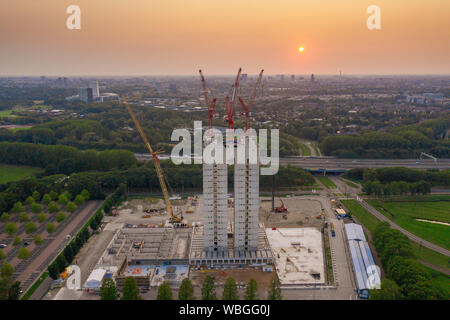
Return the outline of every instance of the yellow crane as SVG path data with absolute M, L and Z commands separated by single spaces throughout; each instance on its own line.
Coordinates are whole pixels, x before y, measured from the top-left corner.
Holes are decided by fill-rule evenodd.
M 147 148 L 152 156 L 154 161 L 153 161 L 155 166 L 157 175 L 164 197 L 167 209 L 170 215 L 170 223 L 181 223 L 184 217 L 176 217 L 173 212 L 173 209 L 165 181 L 164 175 L 156 152 L 154 152 L 142 128 L 133 111 L 131 107 L 126 100 L 122 96 L 122 100 L 128 111 L 139 133 Z

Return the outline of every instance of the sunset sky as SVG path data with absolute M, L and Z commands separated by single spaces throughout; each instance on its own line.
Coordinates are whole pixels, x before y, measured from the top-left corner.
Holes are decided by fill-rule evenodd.
M 221 0 L 0 0 L 0 76 L 17 75 L 180 75 L 195 74 L 200 66 L 209 74 L 234 74 L 240 65 L 248 73 L 256 73 L 263 67 L 268 74 L 337 74 L 341 68 L 343 74 L 450 74 L 450 0 Z M 71 30 L 66 29 L 66 8 L 73 3 L 81 7 L 82 30 Z M 381 30 L 368 31 L 366 8 L 373 3 L 381 8 Z M 301 55 L 297 50 L 300 45 L 305 48 Z

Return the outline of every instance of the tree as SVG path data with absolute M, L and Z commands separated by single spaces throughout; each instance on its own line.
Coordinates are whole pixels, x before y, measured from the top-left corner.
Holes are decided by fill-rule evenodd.
M 29 257 L 31 253 L 30 252 L 27 248 L 22 247 L 20 248 L 19 248 L 17 257 L 24 260 L 28 258 Z
M 40 204 L 36 203 L 32 203 L 31 207 L 31 211 L 34 213 L 38 214 L 38 213 L 42 212 L 42 208 Z
M 192 283 L 192 281 L 188 278 L 184 278 L 181 284 L 179 289 L 178 296 L 179 300 L 194 300 L 195 298 L 194 293 L 194 289 Z
M 224 300 L 238 300 L 239 298 L 237 292 L 237 288 L 235 280 L 232 278 L 230 277 L 226 279 L 222 296 L 223 301 Z
M 157 296 L 157 300 L 173 300 L 173 296 L 171 288 L 168 282 L 166 281 L 165 281 L 159 286 Z
M 48 268 L 49 276 L 54 280 L 58 279 L 59 275 L 58 268 L 57 264 L 55 262 L 48 266 Z
M 53 201 L 51 202 L 50 202 L 48 206 L 48 210 L 50 213 L 54 213 L 59 211 L 59 207 L 57 203 Z
M 5 222 L 9 221 L 11 217 L 10 216 L 7 212 L 3 212 L 3 213 L 0 218 L 1 223 L 2 222 Z
M 35 201 L 35 199 L 33 197 L 29 196 L 28 196 L 25 201 L 25 204 L 30 205 L 34 203 Z
M 65 255 L 59 255 L 55 261 L 58 267 L 58 272 L 60 273 L 64 272 L 68 264 L 64 256 Z
M 22 242 L 21 238 L 18 236 L 17 235 L 14 239 L 13 244 L 15 246 L 20 245 Z
M 6 224 L 5 228 L 5 232 L 9 235 L 11 236 L 16 233 L 18 228 L 17 229 L 17 225 L 13 222 L 10 222 Z
M 52 200 L 49 194 L 44 194 L 43 198 L 42 199 L 42 203 L 45 203 L 43 204 L 48 205 Z
M 26 212 L 22 212 L 21 214 L 20 212 L 19 221 L 21 222 L 25 222 L 30 220 L 30 219 L 27 213 Z
M 59 213 L 58 211 L 56 218 L 57 222 L 60 222 L 66 219 L 66 216 L 64 212 L 60 211 Z
M 207 275 L 203 283 L 202 290 L 201 288 L 202 294 L 202 299 L 205 300 L 215 300 L 217 299 L 216 295 L 215 286 L 214 280 L 211 275 Z
M 268 300 L 280 300 L 282 299 L 281 290 L 280 286 L 281 286 L 280 280 L 276 274 L 274 274 L 272 278 L 270 288 L 268 294 Z
M 81 193 L 81 194 L 85 200 L 89 200 L 90 196 L 89 191 L 85 189 L 83 189 Z
M 125 278 L 124 286 L 123 287 L 121 300 L 141 300 L 141 298 L 139 294 L 139 289 L 136 282 L 135 278 L 131 276 Z
M 80 194 L 76 196 L 74 200 L 74 203 L 78 206 L 82 205 L 83 204 L 85 200 L 83 196 Z
M 52 223 L 48 223 L 46 227 L 46 229 L 49 234 L 54 232 L 56 228 L 56 226 Z
M 117 300 L 120 296 L 118 291 L 113 280 L 110 278 L 108 278 L 104 280 L 100 289 L 100 294 L 101 300 Z
M 43 243 L 42 236 L 41 238 L 40 234 L 36 234 L 38 235 L 35 235 L 34 239 L 34 243 L 37 245 L 39 245 Z
M 381 288 L 377 290 L 378 289 L 371 290 L 370 293 L 370 299 L 373 300 L 398 300 L 403 298 L 403 296 L 399 287 L 396 283 L 395 281 L 386 278 L 381 281 Z
M 68 212 L 72 212 L 71 213 L 75 211 L 77 207 L 75 204 L 76 203 L 70 202 L 69 201 L 66 207 L 66 209 Z
M 35 201 L 40 201 L 41 196 L 39 192 L 38 191 L 34 191 L 32 194 L 32 198 L 33 197 Z
M 20 285 L 21 283 L 20 281 L 16 281 L 10 286 L 8 294 L 8 300 L 19 300 L 19 298 L 21 291 Z
M 8 262 L 6 261 L 4 261 L 0 270 L 0 277 L 3 278 L 9 278 L 13 276 L 14 270 L 13 266 Z
M 248 283 L 246 289 L 245 300 L 256 300 L 257 298 L 257 283 L 255 279 L 251 278 Z
M 50 191 L 49 195 L 51 199 L 51 200 L 55 201 L 58 197 L 58 193 L 56 193 L 56 192 L 52 190 L 53 191 Z
M 43 212 L 41 212 L 38 216 L 37 218 L 39 223 L 45 222 L 47 218 L 47 215 Z
M 30 234 L 36 231 L 37 230 L 37 226 L 32 222 L 28 222 L 25 227 L 26 233 L 29 234 Z
M 6 256 L 2 249 L 0 249 L 0 261 L 6 258 Z
M 20 213 L 25 211 L 24 210 L 23 206 L 21 202 L 16 202 L 13 207 L 12 212 L 16 213 Z
M 58 198 L 58 203 L 62 205 L 66 205 L 68 203 L 68 199 L 65 194 L 61 194 Z

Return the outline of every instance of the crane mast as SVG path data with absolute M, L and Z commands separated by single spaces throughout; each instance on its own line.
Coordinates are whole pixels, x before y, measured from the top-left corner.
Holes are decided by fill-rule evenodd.
M 204 99 L 205 100 L 205 104 L 208 109 L 209 127 L 209 129 L 212 129 L 212 121 L 214 114 L 214 110 L 216 103 L 216 98 L 213 98 L 212 101 L 209 101 L 208 92 L 206 85 L 206 82 L 201 69 L 199 71 L 201 79 L 202 86 Z
M 256 97 L 258 88 L 261 83 L 262 78 L 264 70 L 262 69 L 259 75 L 252 92 L 250 98 L 250 99 L 247 106 L 241 97 L 239 97 L 239 99 L 240 103 L 244 110 L 246 117 L 246 129 L 247 131 L 250 127 L 250 121 L 249 119 L 250 115 L 250 111 L 254 103 L 254 101 Z
M 234 109 L 235 99 L 237 95 L 238 91 L 240 78 L 242 69 L 240 68 L 239 68 L 237 76 L 236 76 L 234 84 L 232 86 L 232 93 L 231 100 L 228 95 L 225 99 L 226 107 L 226 108 L 228 119 L 228 128 L 230 129 L 234 129 Z
M 169 195 L 165 181 L 163 172 L 156 152 L 154 152 L 143 130 L 132 109 L 130 105 L 122 98 L 122 100 L 126 107 L 128 112 L 130 115 L 143 141 L 153 158 L 156 171 L 157 175 L 164 197 L 167 209 L 169 213 L 171 218 L 171 222 L 182 222 L 182 216 L 181 218 L 174 216 L 172 204 L 171 204 Z

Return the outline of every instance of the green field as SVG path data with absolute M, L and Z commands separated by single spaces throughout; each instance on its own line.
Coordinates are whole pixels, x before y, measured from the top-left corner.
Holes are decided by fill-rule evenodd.
M 329 189 L 333 189 L 338 187 L 328 178 L 328 177 L 320 175 L 321 176 L 317 176 L 317 177 L 321 183 L 327 187 Z
M 342 183 L 343 182 L 349 186 L 353 188 L 359 188 L 359 186 L 355 183 L 345 179 L 341 178 Z
M 430 281 L 433 287 L 440 291 L 443 296 L 448 297 L 450 294 L 450 277 L 445 274 L 442 273 L 434 270 L 422 265 L 422 268 L 429 274 L 431 278 Z
M 413 249 L 415 255 L 418 260 L 422 260 L 437 266 L 445 268 L 450 269 L 450 258 L 444 255 L 424 247 L 418 246 L 420 245 L 414 242 L 410 242 Z
M 12 110 L 0 110 L 0 117 L 4 117 L 11 118 L 17 117 L 16 115 L 12 115 Z
M 0 164 L 0 184 L 2 184 L 8 182 L 21 180 L 40 172 L 43 169 L 39 168 L 23 166 L 19 166 Z
M 360 205 L 357 201 L 352 199 L 353 200 L 342 200 L 342 202 L 347 209 L 348 209 L 352 216 L 353 216 L 372 233 L 374 232 L 376 227 L 380 222 L 378 219 Z
M 448 249 L 450 248 L 450 226 L 426 222 L 418 221 L 415 219 L 421 219 L 437 221 L 446 223 L 450 223 L 450 197 L 447 195 L 447 201 L 410 201 L 412 202 L 396 201 L 370 200 L 368 202 L 387 217 L 403 228 L 426 240 Z M 428 197 L 427 200 L 432 200 L 432 197 Z

